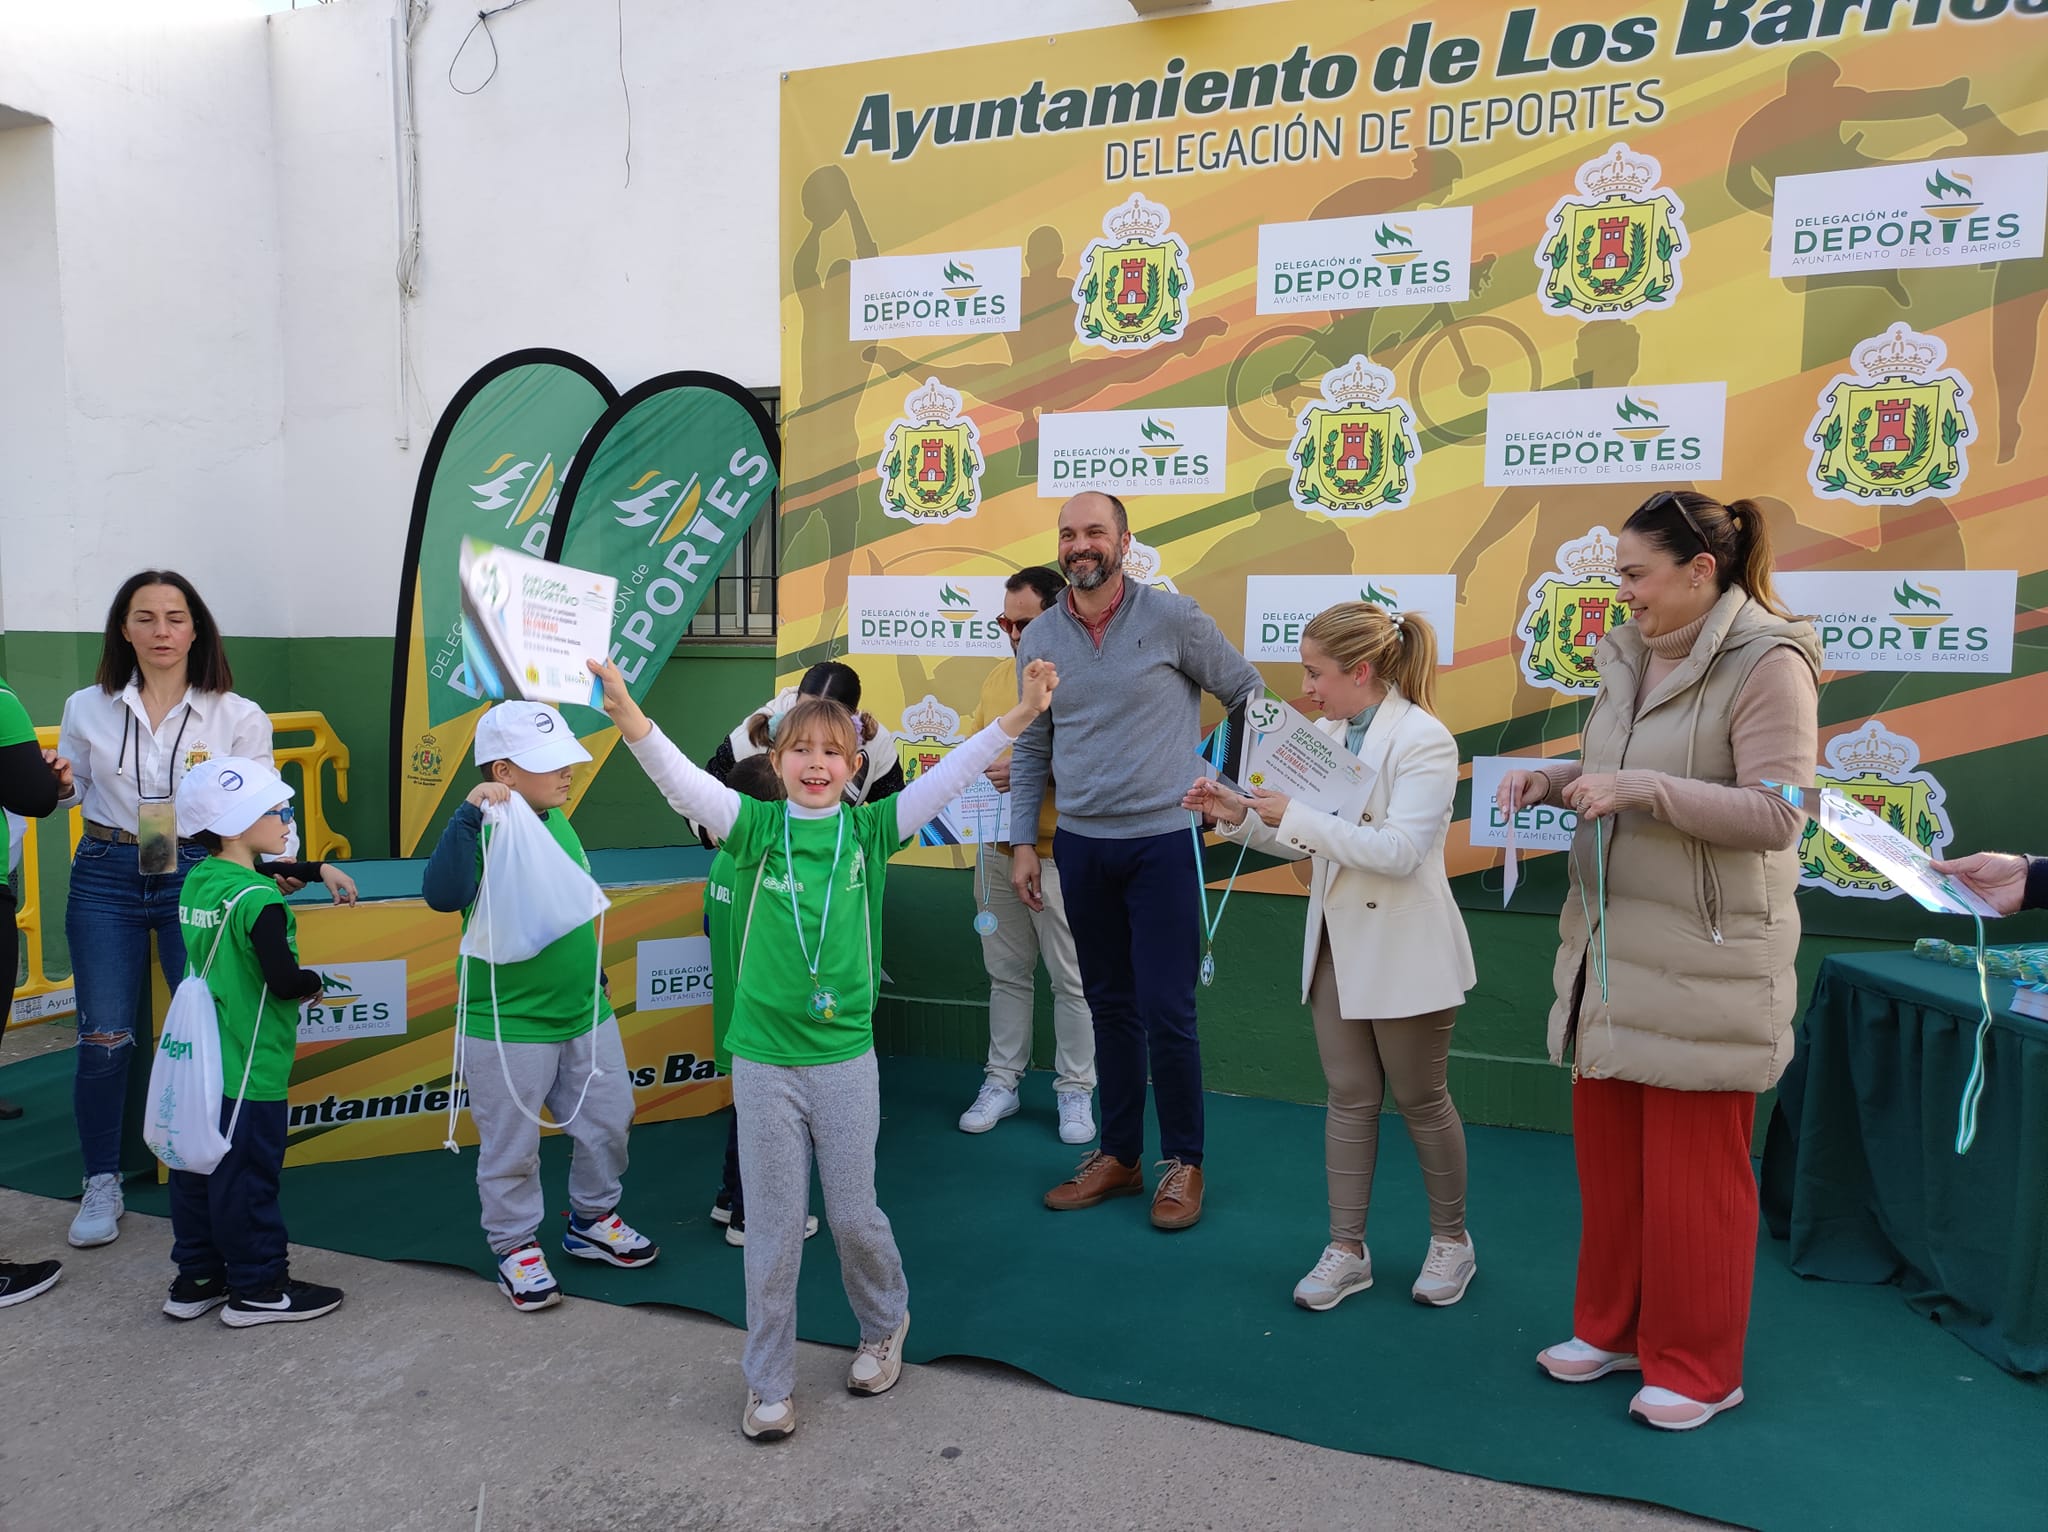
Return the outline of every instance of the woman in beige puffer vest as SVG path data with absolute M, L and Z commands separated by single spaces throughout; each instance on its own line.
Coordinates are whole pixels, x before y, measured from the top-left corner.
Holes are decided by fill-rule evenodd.
M 1663 1429 L 1692 1429 L 1742 1400 L 1741 1372 L 1755 1251 L 1758 1197 L 1749 1152 L 1757 1093 L 1772 1087 L 1790 1059 L 1796 979 L 1799 811 L 1767 783 L 1812 783 L 1816 759 L 1819 646 L 1811 626 L 1784 613 L 1771 590 L 1769 532 L 1751 501 L 1726 506 L 1693 491 L 1655 495 L 1628 518 L 1615 546 L 1618 597 L 1630 615 L 1597 649 L 1600 689 L 1583 731 L 1582 760 L 1511 773 L 1501 786 L 1502 807 L 1559 803 L 1578 812 L 1549 1027 L 1551 1058 L 1572 1058 L 1574 1135 L 1583 1210 L 1573 1337 L 1538 1355 L 1550 1375 L 1570 1383 L 1640 1369 L 1646 1382 L 1629 1406 L 1635 1419 Z

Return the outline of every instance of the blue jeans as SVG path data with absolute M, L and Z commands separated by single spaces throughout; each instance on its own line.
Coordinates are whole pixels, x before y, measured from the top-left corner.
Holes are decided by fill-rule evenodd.
M 236 1296 L 259 1296 L 279 1288 L 288 1277 L 287 1235 L 279 1201 L 280 1180 L 287 1143 L 288 1107 L 285 1101 L 244 1100 L 229 1151 L 209 1176 L 173 1170 L 168 1175 L 173 1237 L 172 1260 L 182 1276 L 223 1281 Z M 235 1100 L 223 1099 L 218 1123 L 224 1134 L 235 1110 Z
M 1195 993 L 1200 956 L 1200 889 L 1193 845 L 1185 831 L 1127 840 L 1086 837 L 1060 827 L 1053 842 L 1083 986 L 1094 1021 L 1098 1083 L 1102 1116 L 1101 1149 L 1128 1165 L 1142 1160 L 1147 1071 L 1156 1103 L 1162 1156 L 1199 1166 L 1203 1158 L 1204 1114 Z
M 150 933 L 156 934 L 158 960 L 168 984 L 174 988 L 185 974 L 185 954 L 178 918 L 179 897 L 186 872 L 207 854 L 200 847 L 180 845 L 177 870 L 167 874 L 140 874 L 137 846 L 87 838 L 80 841 L 73 864 L 64 924 L 74 972 L 79 1034 L 74 1091 L 74 1108 L 86 1176 L 119 1172 L 130 1063 L 139 1046 L 146 1054 L 153 1035 L 146 984 Z

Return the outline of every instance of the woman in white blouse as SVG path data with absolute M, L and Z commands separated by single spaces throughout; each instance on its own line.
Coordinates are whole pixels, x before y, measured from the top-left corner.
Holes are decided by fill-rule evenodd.
M 73 1101 L 85 1171 L 84 1200 L 68 1234 L 72 1246 L 103 1245 L 116 1239 L 121 1213 L 120 1152 L 129 1071 L 152 1037 L 144 993 L 151 933 L 165 979 L 175 988 L 186 967 L 177 909 L 185 873 L 206 851 L 177 839 L 172 798 L 189 768 L 215 755 L 272 761 L 271 722 L 256 704 L 232 691 L 232 675 L 216 622 L 190 583 L 175 572 L 148 570 L 124 581 L 109 610 L 95 683 L 71 695 L 63 710 L 59 753 L 71 763 L 72 789 L 63 806 L 81 805 L 85 828 L 72 867 L 65 926 L 74 972 L 79 1036 Z
M 1342 815 L 1322 812 L 1268 790 L 1247 799 L 1209 779 L 1197 779 L 1186 806 L 1217 821 L 1222 833 L 1288 859 L 1313 858 L 1301 980 L 1328 1086 L 1326 1154 L 1330 1242 L 1294 1291 L 1296 1304 L 1321 1311 L 1372 1285 L 1371 1259 L 1364 1242 L 1382 1099 L 1390 1085 L 1422 1167 L 1430 1210 L 1431 1240 L 1412 1297 L 1438 1307 L 1458 1302 L 1477 1269 L 1465 1223 L 1466 1157 L 1462 1123 L 1447 1089 L 1447 1062 L 1456 1012 L 1476 980 L 1467 933 L 1449 887 L 1443 850 L 1459 776 L 1456 741 L 1434 712 L 1437 639 L 1431 623 L 1413 612 L 1395 621 L 1378 605 L 1348 601 L 1321 612 L 1304 629 L 1301 644 L 1306 696 L 1325 714 L 1317 727 L 1346 746 L 1367 767 L 1364 795 Z

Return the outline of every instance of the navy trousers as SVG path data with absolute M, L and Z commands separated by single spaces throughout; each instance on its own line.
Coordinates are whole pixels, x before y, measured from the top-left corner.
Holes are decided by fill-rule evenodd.
M 1142 1160 L 1148 1072 L 1156 1104 L 1162 1155 L 1198 1166 L 1203 1158 L 1204 1118 L 1195 993 L 1201 946 L 1199 877 L 1192 840 L 1185 831 L 1127 840 L 1086 837 L 1062 827 L 1055 834 L 1054 858 L 1058 866 L 1085 994 L 1093 1016 L 1102 1123 L 1101 1149 L 1129 1165 Z
M 181 1274 L 197 1278 L 222 1279 L 236 1296 L 260 1295 L 280 1287 L 288 1273 L 287 1236 L 278 1196 L 289 1122 L 287 1102 L 247 1100 L 242 1105 L 230 1149 L 210 1176 L 174 1170 L 169 1173 L 174 1262 Z M 219 1120 L 224 1134 L 235 1104 L 232 1099 L 224 1099 Z

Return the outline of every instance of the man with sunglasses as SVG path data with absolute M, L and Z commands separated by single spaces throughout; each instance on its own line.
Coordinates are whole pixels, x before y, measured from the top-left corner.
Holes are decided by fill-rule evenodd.
M 1032 1042 L 1036 967 L 1042 956 L 1053 995 L 1055 1094 L 1061 1140 L 1072 1145 L 1086 1144 L 1096 1136 L 1091 1102 L 1095 1081 L 1093 1021 L 1085 997 L 1052 846 L 1056 810 L 1049 782 L 1036 819 L 1040 905 L 1027 905 L 1013 887 L 1008 849 L 999 845 L 977 862 L 977 896 L 995 925 L 980 936 L 990 984 L 990 1042 L 985 1082 L 958 1124 L 963 1132 L 983 1133 L 1020 1109 L 1019 1083 L 1029 1063 Z M 1008 578 L 999 626 L 1015 655 L 1027 627 L 1057 602 L 1067 587 L 1063 575 L 1048 567 L 1026 567 Z M 977 729 L 1012 708 L 1019 693 L 1015 658 L 995 666 L 984 683 L 974 724 Z M 1012 760 L 1007 752 L 986 773 L 999 792 L 1010 792 Z

